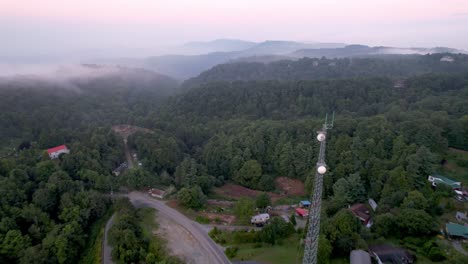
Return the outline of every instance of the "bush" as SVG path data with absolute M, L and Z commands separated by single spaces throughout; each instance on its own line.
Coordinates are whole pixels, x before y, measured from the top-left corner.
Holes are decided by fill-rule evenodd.
M 234 231 L 233 234 L 233 242 L 237 244 L 248 243 L 253 243 L 258 241 L 258 236 L 256 232 L 254 231 Z
M 208 217 L 202 216 L 196 216 L 195 220 L 199 223 L 204 224 L 208 224 L 210 223 L 210 219 Z
M 235 257 L 236 256 L 238 251 L 238 247 L 229 247 L 227 248 L 226 248 L 225 252 L 227 257 L 231 259 Z

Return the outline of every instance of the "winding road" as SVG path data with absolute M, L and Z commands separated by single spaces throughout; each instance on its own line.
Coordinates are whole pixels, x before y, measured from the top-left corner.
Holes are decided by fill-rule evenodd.
M 188 218 L 174 209 L 168 206 L 162 201 L 154 199 L 145 193 L 139 192 L 132 192 L 126 195 L 135 207 L 150 207 L 158 210 L 158 221 L 166 221 L 165 227 L 175 227 L 167 232 L 170 232 L 165 238 L 169 244 L 175 245 L 179 250 L 178 255 L 182 255 L 187 263 L 220 264 L 229 264 L 231 263 L 224 253 L 222 249 L 208 236 L 206 228 Z M 110 252 L 111 248 L 106 245 L 103 248 L 103 263 L 110 264 L 105 256 L 110 256 Z M 107 241 L 107 229 L 112 225 L 113 217 L 107 222 L 104 242 Z
M 179 225 L 189 233 L 191 238 L 195 240 L 201 252 L 196 252 L 206 260 L 203 264 L 229 264 L 231 263 L 219 246 L 211 239 L 201 225 L 191 220 L 176 210 L 168 206 L 162 201 L 156 200 L 148 196 L 147 194 L 139 192 L 132 192 L 127 195 L 132 204 L 136 207 L 150 207 L 156 209 L 159 215 L 169 218 L 173 223 Z M 189 263 L 196 263 L 198 262 L 188 260 Z

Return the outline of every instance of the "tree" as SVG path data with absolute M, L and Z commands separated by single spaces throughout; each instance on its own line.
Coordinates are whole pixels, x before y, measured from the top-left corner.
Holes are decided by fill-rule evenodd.
M 394 231 L 396 227 L 397 223 L 397 219 L 396 218 L 393 214 L 389 213 L 385 213 L 377 216 L 376 216 L 373 227 L 371 228 L 376 231 L 375 232 L 381 236 L 385 237 L 390 235 L 395 234 Z
M 177 197 L 180 203 L 184 206 L 194 209 L 198 209 L 204 206 L 205 200 L 206 202 L 206 197 L 203 193 L 201 189 L 198 185 L 193 186 L 195 187 L 189 188 L 182 188 L 178 193 Z
M 333 186 L 334 195 L 333 198 L 336 201 L 341 205 L 352 204 L 356 202 L 362 202 L 365 198 L 365 189 L 360 177 L 358 173 L 352 174 L 348 177 L 339 179 Z
M 263 209 L 270 205 L 271 204 L 271 200 L 268 194 L 264 192 L 263 192 L 257 196 L 256 200 L 256 204 L 257 208 L 261 208 Z
M 236 201 L 236 202 L 234 206 L 234 212 L 236 216 L 239 220 L 242 223 L 247 224 L 245 223 L 250 223 L 250 218 L 253 216 L 254 212 L 255 205 L 254 201 L 248 198 L 244 197 L 243 197 Z
M 259 180 L 262 175 L 262 169 L 260 164 L 255 160 L 248 160 L 250 161 L 246 161 L 242 167 L 238 172 L 235 178 L 234 178 L 236 182 L 247 187 L 253 188 L 257 188 Z
M 423 210 L 415 209 L 412 208 L 408 209 L 402 209 L 397 216 L 397 225 L 400 229 L 401 235 L 408 236 L 406 235 L 413 236 L 422 236 L 432 234 L 435 230 L 435 223 L 433 218 Z
M 407 196 L 403 201 L 402 208 L 409 208 L 426 210 L 428 208 L 429 204 L 427 199 L 423 194 L 416 190 L 409 192 Z
M 279 240 L 287 237 L 292 234 L 294 230 L 293 226 L 285 222 L 282 218 L 278 217 L 274 217 L 270 220 L 269 224 L 262 228 L 260 232 L 259 236 L 262 242 L 265 242 L 270 244 L 273 245 Z
M 317 256 L 318 263 L 322 264 L 326 264 L 330 263 L 330 257 L 333 250 L 333 248 L 330 242 L 325 236 L 321 235 L 319 237 L 318 249 Z
M 2 243 L 0 245 L 0 254 L 6 256 L 10 259 L 16 259 L 20 257 L 21 257 L 20 253 L 31 245 L 31 241 L 28 236 L 22 236 L 21 232 L 18 230 L 12 230 L 8 231 L 3 239 Z

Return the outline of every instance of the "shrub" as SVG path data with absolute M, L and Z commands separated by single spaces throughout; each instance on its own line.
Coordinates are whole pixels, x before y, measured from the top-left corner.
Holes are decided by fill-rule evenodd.
M 225 252 L 227 257 L 231 259 L 235 257 L 236 256 L 238 251 L 238 247 L 229 247 L 227 248 L 226 248 Z
M 210 223 L 210 219 L 208 217 L 202 216 L 196 216 L 195 220 L 199 223 L 204 224 L 208 224 Z

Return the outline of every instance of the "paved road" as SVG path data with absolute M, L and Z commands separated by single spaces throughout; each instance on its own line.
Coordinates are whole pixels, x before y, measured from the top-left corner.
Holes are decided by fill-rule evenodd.
M 113 264 L 112 258 L 111 255 L 112 248 L 108 243 L 108 237 L 107 235 L 109 230 L 112 226 L 114 222 L 115 216 L 115 214 L 113 214 L 106 224 L 104 232 L 103 246 L 103 250 L 102 263 L 105 264 Z
M 131 192 L 127 196 L 135 207 L 150 207 L 157 210 L 158 214 L 162 214 L 181 226 L 194 237 L 205 252 L 199 252 L 206 256 L 210 263 L 203 263 L 206 264 L 212 263 L 215 264 L 229 264 L 231 263 L 224 253 L 212 239 L 210 238 L 201 225 L 189 219 L 182 214 L 168 206 L 164 202 L 150 198 L 147 194 L 138 192 Z

